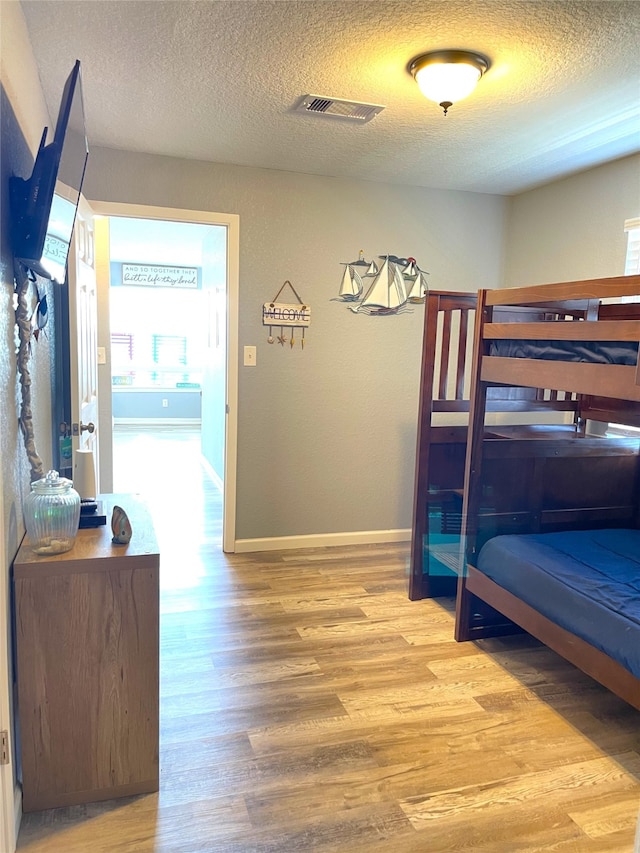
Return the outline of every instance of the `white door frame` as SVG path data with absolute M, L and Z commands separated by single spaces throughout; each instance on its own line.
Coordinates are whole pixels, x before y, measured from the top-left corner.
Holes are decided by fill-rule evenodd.
M 92 432 L 82 430 L 82 424 L 99 423 L 97 344 L 97 284 L 95 251 L 94 212 L 84 197 L 80 195 L 78 203 L 69 258 L 67 274 L 68 278 L 70 395 L 70 422 L 79 426 L 77 435 L 72 428 L 73 466 L 73 480 L 77 475 L 77 453 L 79 449 L 91 451 L 97 469 L 96 474 L 97 484 L 99 489 L 99 429 Z M 81 494 L 85 498 L 91 495 Z
M 90 205 L 96 215 L 182 222 L 225 226 L 227 230 L 227 310 L 226 322 L 227 326 L 225 400 L 225 442 L 223 484 L 223 552 L 235 552 L 236 512 L 237 441 L 238 391 L 239 283 L 239 215 L 111 202 L 102 202 L 91 200 Z

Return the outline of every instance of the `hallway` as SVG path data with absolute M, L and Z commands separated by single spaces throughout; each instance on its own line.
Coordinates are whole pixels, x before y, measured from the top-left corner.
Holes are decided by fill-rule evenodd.
M 203 547 L 220 551 L 222 532 L 222 496 L 212 479 L 200 452 L 200 426 L 162 426 L 155 424 L 148 427 L 116 425 L 113 435 L 114 489 L 115 494 L 142 493 L 150 506 L 162 557 L 161 572 L 161 591 L 195 583 L 205 572 L 202 551 Z

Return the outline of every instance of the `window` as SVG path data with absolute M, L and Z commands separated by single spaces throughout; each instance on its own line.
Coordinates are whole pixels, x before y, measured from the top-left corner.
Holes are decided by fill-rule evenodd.
M 207 320 L 202 289 L 174 290 L 168 287 L 153 286 L 119 285 L 111 288 L 111 324 L 112 386 L 151 390 L 175 388 L 199 388 L 202 379 L 203 367 L 206 360 Z
M 629 275 L 640 274 L 640 217 L 625 221 L 624 229 L 627 234 L 627 250 L 625 270 L 624 274 Z

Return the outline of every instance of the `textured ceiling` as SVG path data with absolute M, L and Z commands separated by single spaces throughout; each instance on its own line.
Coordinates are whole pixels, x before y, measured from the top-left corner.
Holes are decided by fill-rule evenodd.
M 193 159 L 438 188 L 512 194 L 640 150 L 640 2 L 490 0 L 486 2 L 447 0 L 353 0 L 276 0 L 21 0 L 50 113 L 55 118 L 64 81 L 76 58 L 81 59 L 89 144 Z M 406 67 L 415 54 L 443 48 L 467 48 L 486 54 L 493 63 L 473 94 L 443 115 L 438 106 L 424 99 Z M 384 105 L 382 113 L 367 124 L 356 125 L 327 117 L 294 112 L 302 96 L 311 94 Z

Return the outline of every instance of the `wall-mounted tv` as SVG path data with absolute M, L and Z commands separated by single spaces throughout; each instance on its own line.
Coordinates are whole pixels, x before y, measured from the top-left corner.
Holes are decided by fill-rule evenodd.
M 10 179 L 10 192 L 12 223 L 12 245 L 14 257 L 26 267 L 41 276 L 61 283 L 65 282 L 67 258 L 88 156 L 81 78 L 80 61 L 77 60 L 66 82 L 63 92 L 53 140 L 46 145 L 48 129 L 44 130 L 31 176 L 27 179 L 16 177 Z

